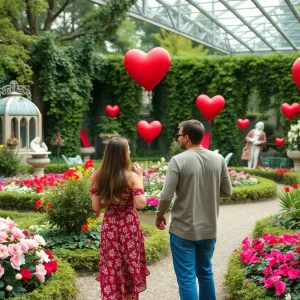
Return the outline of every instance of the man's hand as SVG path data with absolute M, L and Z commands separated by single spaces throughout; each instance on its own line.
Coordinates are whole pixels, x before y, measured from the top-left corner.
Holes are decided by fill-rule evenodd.
M 166 222 L 166 218 L 164 217 L 160 220 L 157 219 L 157 216 L 156 219 L 155 223 L 156 227 L 160 230 L 164 230 L 165 228 Z

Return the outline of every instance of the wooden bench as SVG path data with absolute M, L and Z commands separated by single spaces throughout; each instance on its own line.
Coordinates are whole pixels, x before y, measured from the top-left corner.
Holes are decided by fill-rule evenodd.
M 287 158 L 281 157 L 267 157 L 261 156 L 261 158 L 262 166 L 266 167 L 275 168 L 286 168 L 287 166 Z

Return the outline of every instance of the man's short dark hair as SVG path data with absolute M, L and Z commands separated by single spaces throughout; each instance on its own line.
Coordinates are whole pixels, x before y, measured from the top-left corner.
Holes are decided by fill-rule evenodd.
M 203 125 L 200 121 L 196 120 L 186 120 L 188 121 L 184 121 L 179 124 L 179 128 L 182 128 L 182 133 L 185 135 L 189 136 L 191 143 L 196 145 L 200 144 L 203 138 L 205 131 L 205 129 Z

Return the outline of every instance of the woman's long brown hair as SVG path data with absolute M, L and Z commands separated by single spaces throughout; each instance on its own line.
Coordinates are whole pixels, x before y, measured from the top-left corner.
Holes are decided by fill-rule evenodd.
M 130 160 L 128 151 L 128 141 L 124 138 L 117 137 L 112 139 L 107 145 L 105 150 L 102 164 L 94 179 L 93 186 L 99 190 L 99 194 L 101 201 L 103 201 L 107 204 L 117 204 L 120 200 L 120 196 L 126 187 L 127 183 L 126 171 L 129 171 L 130 165 Z

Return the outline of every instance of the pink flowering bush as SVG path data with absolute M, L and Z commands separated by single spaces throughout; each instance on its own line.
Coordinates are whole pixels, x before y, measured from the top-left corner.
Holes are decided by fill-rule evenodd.
M 261 238 L 257 238 L 250 240 L 247 236 L 242 242 L 242 248 L 240 254 L 240 258 L 243 264 L 244 273 L 246 277 L 247 282 L 252 282 L 265 288 L 266 297 L 267 296 L 278 299 L 299 299 L 300 283 L 300 231 L 296 234 L 284 234 L 281 236 L 277 236 L 266 233 Z
M 30 292 L 53 277 L 55 272 L 58 270 L 58 265 L 50 251 L 44 248 L 46 243 L 43 237 L 37 234 L 31 234 L 29 235 L 27 231 L 19 229 L 15 223 L 9 218 L 0 218 L 0 299 L 7 299 L 7 298 L 20 296 L 26 292 Z
M 252 177 L 251 175 L 246 173 L 243 171 L 239 172 L 232 170 L 229 167 L 228 170 L 231 180 L 233 188 L 234 187 L 238 187 L 254 185 L 258 183 L 257 179 Z

